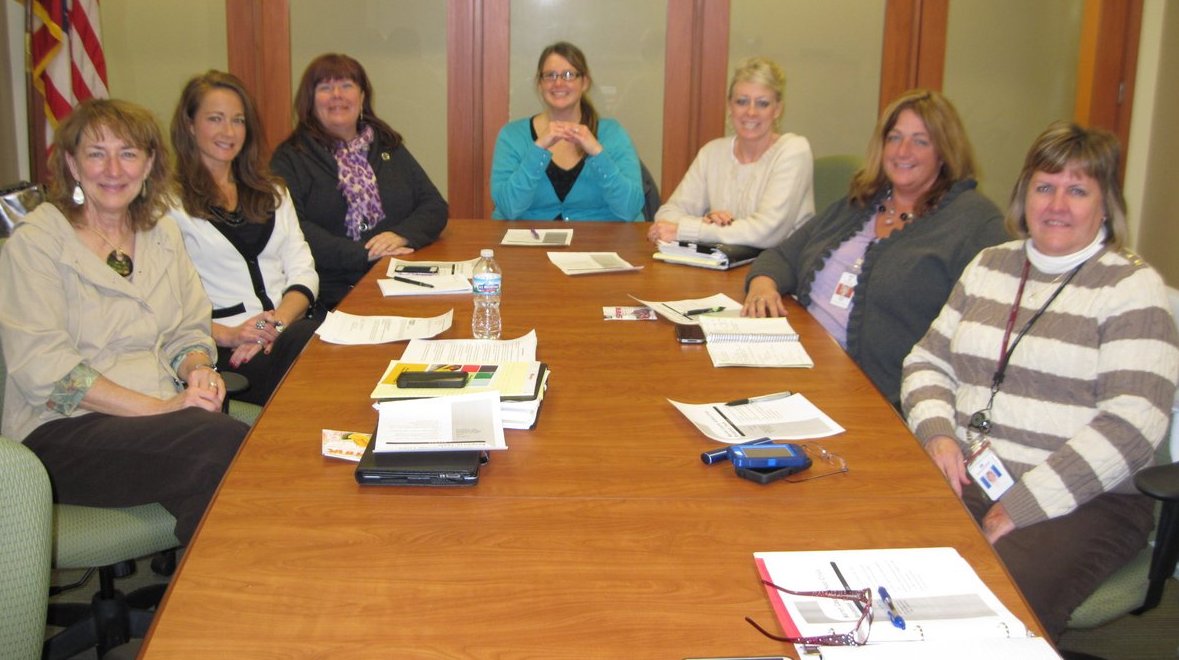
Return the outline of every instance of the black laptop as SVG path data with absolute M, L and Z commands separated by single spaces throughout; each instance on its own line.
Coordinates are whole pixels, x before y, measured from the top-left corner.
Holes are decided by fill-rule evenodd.
M 362 485 L 408 486 L 472 486 L 477 483 L 480 465 L 486 460 L 484 451 L 387 452 L 376 452 L 372 449 L 376 443 L 374 437 L 365 450 L 355 472 L 356 481 Z

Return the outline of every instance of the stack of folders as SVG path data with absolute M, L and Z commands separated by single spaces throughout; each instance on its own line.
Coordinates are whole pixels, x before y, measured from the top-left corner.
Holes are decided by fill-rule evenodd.
M 756 367 L 814 367 L 813 361 L 803 348 L 798 336 L 785 318 L 756 318 L 707 315 L 699 316 L 699 323 L 705 335 L 708 350 L 715 367 L 737 366 Z
M 534 427 L 547 384 L 549 370 L 543 362 L 510 362 L 475 364 L 436 363 L 391 361 L 370 396 L 379 401 L 387 401 L 444 397 L 489 392 L 498 393 L 503 428 L 526 430 Z
M 653 257 L 662 261 L 717 270 L 726 270 L 752 262 L 761 252 L 760 248 L 736 245 L 681 242 L 661 242 Z

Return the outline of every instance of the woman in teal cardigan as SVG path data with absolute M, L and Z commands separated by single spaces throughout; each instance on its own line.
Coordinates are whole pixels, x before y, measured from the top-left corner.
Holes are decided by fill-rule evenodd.
M 559 220 L 642 221 L 643 194 L 639 161 L 629 136 L 617 121 L 599 118 L 587 95 L 592 82 L 584 55 L 577 47 L 566 42 L 559 42 L 544 49 L 538 61 L 536 80 L 545 109 L 541 114 L 507 123 L 497 138 L 491 173 L 491 193 L 495 206 L 492 218 L 516 220 Z

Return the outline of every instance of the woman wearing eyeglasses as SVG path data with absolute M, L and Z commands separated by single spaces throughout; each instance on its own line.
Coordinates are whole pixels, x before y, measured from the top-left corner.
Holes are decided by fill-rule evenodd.
M 813 156 L 807 138 L 791 133 L 779 133 L 779 122 L 782 114 L 785 77 L 779 66 L 767 58 L 755 57 L 741 61 L 735 69 L 728 93 L 729 118 L 735 135 L 714 139 L 703 147 L 671 197 L 657 212 L 647 237 L 653 242 L 682 241 L 739 245 L 768 248 L 779 244 L 814 215 L 813 184 Z
M 1126 238 L 1125 204 L 1118 181 L 1119 146 L 1111 133 L 1061 122 L 1048 127 L 1029 151 L 1006 215 L 1008 228 L 1022 239 L 983 250 L 964 271 L 940 315 L 904 362 L 902 402 L 910 427 L 953 488 L 974 515 L 1051 637 L 1059 637 L 1074 610 L 1111 574 L 1143 549 L 1153 524 L 1152 502 L 1133 487 L 1133 474 L 1151 463 L 1167 429 L 1179 371 L 1179 341 L 1162 278 L 1136 255 L 1121 247 Z
M 544 48 L 538 62 L 535 80 L 545 109 L 540 114 L 508 123 L 500 132 L 495 148 L 490 183 L 494 209 L 492 218 L 515 220 L 555 220 L 642 221 L 643 194 L 639 160 L 629 136 L 617 121 L 599 117 L 587 94 L 592 84 L 587 62 L 581 50 L 568 42 L 559 42 Z

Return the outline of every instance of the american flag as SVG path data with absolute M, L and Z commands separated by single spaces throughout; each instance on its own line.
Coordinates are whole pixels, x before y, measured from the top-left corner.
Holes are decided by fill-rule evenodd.
M 46 123 L 46 144 L 51 141 L 52 130 L 68 115 L 77 103 L 93 98 L 107 98 L 107 75 L 99 25 L 99 0 L 29 0 L 31 15 L 29 23 L 29 50 L 28 57 L 33 85 L 43 97 Z

